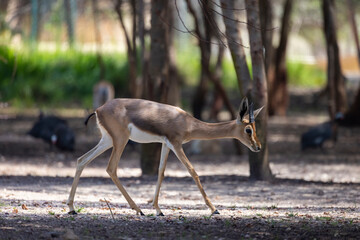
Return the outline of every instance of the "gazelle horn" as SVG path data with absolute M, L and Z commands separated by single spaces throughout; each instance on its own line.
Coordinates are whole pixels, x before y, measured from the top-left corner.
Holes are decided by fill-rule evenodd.
M 254 113 L 254 108 L 253 110 L 254 106 L 253 101 L 249 106 L 249 122 L 251 123 L 255 122 Z

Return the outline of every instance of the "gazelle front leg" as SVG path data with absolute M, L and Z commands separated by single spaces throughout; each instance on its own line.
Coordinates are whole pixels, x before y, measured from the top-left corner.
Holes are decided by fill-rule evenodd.
M 109 175 L 114 183 L 118 188 L 129 204 L 132 209 L 136 210 L 137 214 L 144 215 L 140 209 L 135 203 L 129 195 L 123 186 L 118 178 L 117 173 L 117 166 L 123 151 L 128 140 L 128 138 L 127 138 L 123 140 L 117 140 L 113 139 L 114 143 L 113 150 L 111 156 L 109 160 L 108 166 L 106 170 Z
M 159 166 L 158 177 L 155 193 L 153 201 L 153 205 L 156 210 L 156 215 L 159 216 L 164 216 L 164 215 L 161 211 L 158 205 L 158 199 L 161 185 L 164 177 L 164 173 L 168 157 L 170 149 L 169 148 L 164 142 L 162 145 L 162 146 L 160 162 Z
M 67 205 L 69 206 L 69 214 L 76 214 L 73 203 L 76 190 L 76 189 L 78 185 L 81 174 L 84 168 L 93 160 L 98 156 L 108 149 L 112 146 L 112 141 L 109 136 L 103 136 L 102 138 L 96 146 L 77 160 L 77 166 L 75 175 L 72 186 L 70 192 L 69 197 L 67 201 Z
M 175 153 L 178 158 L 183 164 L 187 169 L 194 180 L 202 195 L 206 204 L 211 210 L 212 214 L 219 214 L 218 210 L 215 208 L 206 194 L 202 186 L 198 175 L 194 169 L 192 165 L 186 156 L 181 145 L 175 147 Z

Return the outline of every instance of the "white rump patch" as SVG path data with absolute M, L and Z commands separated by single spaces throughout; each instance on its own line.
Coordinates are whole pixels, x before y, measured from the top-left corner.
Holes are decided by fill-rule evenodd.
M 99 143 L 103 144 L 103 145 L 111 147 L 112 145 L 113 147 L 113 142 L 111 137 L 109 133 L 107 131 L 101 124 L 97 117 L 97 116 L 96 114 L 97 125 L 101 133 L 102 137 Z

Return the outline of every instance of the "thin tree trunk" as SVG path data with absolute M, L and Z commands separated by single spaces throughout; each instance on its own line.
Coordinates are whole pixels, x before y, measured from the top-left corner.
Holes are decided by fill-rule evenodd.
M 246 0 L 247 18 L 250 44 L 250 48 L 252 64 L 253 77 L 252 100 L 257 107 L 266 106 L 268 102 L 267 95 L 267 82 L 266 77 L 263 57 L 261 33 L 258 7 L 259 5 L 257 0 Z M 267 134 L 267 125 L 268 115 L 265 107 L 265 111 L 256 118 L 257 131 L 257 135 L 262 145 L 261 151 L 257 153 L 249 152 L 250 174 L 250 179 L 257 180 L 269 180 L 274 179 L 270 169 L 268 157 Z
M 265 71 L 267 75 L 268 81 L 269 79 L 268 70 L 273 61 L 273 55 L 274 51 L 273 42 L 273 5 L 270 0 L 261 0 L 260 2 L 259 0 L 260 19 L 262 36 L 262 40 L 265 51 L 264 57 L 265 59 Z
M 218 120 L 218 115 L 222 108 L 224 104 L 224 101 L 218 88 L 215 88 L 215 90 L 213 96 L 213 100 L 211 108 L 210 117 L 210 119 Z M 222 45 L 219 45 L 219 48 L 217 56 L 217 61 L 215 67 L 214 76 L 214 80 L 220 83 L 221 85 L 221 81 L 223 74 L 222 67 L 224 52 L 224 48 L 226 48 Z M 235 113 L 230 103 L 231 110 L 230 108 L 231 114 Z M 226 91 L 224 91 L 226 99 L 227 98 Z
M 137 23 L 138 29 L 138 38 L 140 42 L 140 56 L 141 78 L 139 82 L 141 86 L 141 96 L 139 97 L 148 98 L 147 94 L 149 94 L 145 90 L 148 83 L 147 81 L 148 69 L 148 52 L 145 46 L 145 24 L 144 20 L 145 10 L 145 4 L 144 0 L 138 0 L 137 3 L 137 13 L 138 25 Z
M 201 58 L 201 67 L 200 80 L 199 84 L 196 89 L 194 97 L 192 104 L 193 113 L 194 117 L 198 119 L 202 119 L 201 115 L 205 106 L 206 95 L 208 91 L 209 79 L 210 65 L 211 47 L 211 28 L 208 22 L 205 18 L 205 14 L 206 8 L 210 3 L 206 2 L 202 11 L 203 20 L 204 24 L 204 33 L 203 35 L 200 29 L 200 19 L 197 18 L 196 10 L 193 6 L 190 0 L 186 0 L 188 9 L 194 20 L 195 33 L 200 40 L 198 42 L 200 50 Z
M 96 45 L 96 49 L 97 61 L 99 65 L 100 69 L 99 78 L 98 80 L 100 81 L 105 79 L 106 69 L 105 70 L 105 65 L 102 58 L 101 53 L 102 40 L 101 38 L 100 25 L 99 27 L 100 22 L 98 10 L 97 0 L 92 0 L 92 4 L 94 23 L 94 29 Z
M 225 106 L 229 111 L 232 117 L 236 119 L 236 115 L 225 90 L 221 83 L 221 67 L 223 51 L 223 42 L 217 28 L 217 24 L 214 18 L 213 11 L 211 11 L 213 2 L 206 2 L 200 3 L 202 11 L 201 13 L 202 19 L 197 16 L 196 11 L 190 0 L 187 0 L 187 4 L 190 14 L 194 17 L 195 33 L 197 37 L 201 55 L 201 73 L 200 82 L 196 90 L 193 102 L 193 114 L 195 118 L 202 119 L 201 114 L 205 105 L 206 93 L 207 95 L 209 81 L 213 82 L 217 96 L 224 102 Z M 214 35 L 217 40 L 218 45 L 219 43 L 219 48 L 217 60 L 215 67 L 215 71 L 211 70 L 210 61 L 212 50 L 211 52 L 212 38 Z M 234 141 L 237 152 L 240 153 L 241 149 L 238 142 Z M 201 27 L 205 30 L 201 31 Z
M 26 8 L 31 5 L 31 0 L 20 0 L 16 1 L 8 1 L 9 5 L 8 4 L 8 9 L 13 9 L 13 11 L 7 11 L 7 9 L 3 9 L 5 15 L 5 19 L 9 19 L 8 23 L 7 23 L 9 28 L 10 28 L 12 35 L 20 34 L 20 35 L 24 36 L 24 31 L 21 25 L 25 20 L 26 17 L 30 16 L 30 12 L 22 13 L 21 14 L 20 9 Z M 7 1 L 0 1 L 1 2 L 5 4 L 6 4 Z
M 225 105 L 225 106 L 230 113 L 232 119 L 236 119 L 236 113 L 232 105 L 224 87 L 221 83 L 222 74 L 222 63 L 224 52 L 224 46 L 220 45 L 214 72 L 213 73 L 209 72 L 208 74 L 210 77 L 211 82 L 214 84 L 216 95 L 219 95 L 220 98 Z
M 38 20 L 39 4 L 39 0 L 31 0 L 31 33 L 30 38 L 33 43 L 37 42 L 38 38 Z
M 7 10 L 10 0 L 3 0 L 1 1 L 0 2 L 0 16 L 4 18 L 4 20 L 7 12 Z
M 129 74 L 128 79 L 129 91 L 131 96 L 135 98 L 139 98 L 141 96 L 141 92 L 137 83 L 137 76 L 136 67 L 137 67 L 136 50 L 135 39 L 136 37 L 134 29 L 133 32 L 132 39 L 126 28 L 123 18 L 122 9 L 123 4 L 123 0 L 117 0 L 115 5 L 115 9 L 119 19 L 121 27 L 122 27 L 124 34 L 126 42 L 127 49 L 128 67 Z M 135 6 L 131 5 L 133 13 L 131 14 L 136 15 Z M 136 29 L 136 17 L 132 19 L 133 21 L 133 28 L 135 27 Z M 135 4 L 135 2 L 131 1 L 131 4 Z
M 235 5 L 236 1 L 230 0 L 221 0 L 221 4 L 223 13 L 223 18 L 225 25 L 226 29 L 226 33 L 228 45 L 230 50 L 234 66 L 237 77 L 239 89 L 242 96 L 245 96 L 249 94 L 251 89 L 251 81 L 250 74 L 246 60 L 246 57 L 244 49 L 242 45 L 242 41 L 239 30 L 240 29 L 239 22 L 233 20 L 238 20 L 234 13 Z
M 223 14 L 223 19 L 225 26 L 225 30 L 227 41 L 232 58 L 237 78 L 239 90 L 241 95 L 250 97 L 251 89 L 251 79 L 249 70 L 246 59 L 246 55 L 242 43 L 242 39 L 239 31 L 240 27 L 239 22 L 237 16 L 234 11 L 236 2 L 231 0 L 221 0 L 221 6 Z M 235 147 L 238 153 L 241 154 L 241 147 L 239 146 L 239 142 L 234 141 Z M 232 118 L 235 118 L 237 113 L 232 109 L 228 107 L 231 114 Z
M 132 71 L 136 72 L 134 73 L 134 79 L 131 79 L 131 90 L 130 88 L 133 97 L 135 98 L 139 98 L 142 96 L 143 88 L 142 81 L 141 77 L 137 77 L 137 69 L 138 63 L 137 52 L 136 41 L 138 33 L 137 30 L 138 28 L 137 23 L 137 11 L 138 5 L 142 1 L 132 0 L 130 1 L 132 12 L 132 53 L 134 64 Z
M 360 46 L 359 35 L 357 27 L 355 18 L 355 14 L 354 10 L 355 6 L 353 2 L 353 0 L 347 0 L 348 7 L 349 13 L 349 19 L 351 26 L 351 28 L 356 46 L 357 52 L 358 60 L 359 68 L 360 66 Z
M 168 98 L 167 93 L 168 93 L 169 61 L 169 30 L 166 24 L 169 20 L 169 2 L 166 0 L 151 0 L 152 7 L 151 10 L 151 28 L 150 32 L 151 42 L 149 69 L 149 74 L 148 76 L 150 88 L 148 88 L 150 99 L 159 102 L 166 103 Z M 142 144 L 141 161 L 141 165 L 142 173 L 148 175 L 153 175 L 157 174 L 160 157 L 161 145 L 156 143 Z
M 181 106 L 181 84 L 183 81 L 182 77 L 178 70 L 176 60 L 176 50 L 174 44 L 174 28 L 170 27 L 169 28 L 169 39 L 168 43 L 169 55 L 168 53 L 169 59 L 169 69 L 168 86 L 169 84 L 167 103 L 171 105 L 177 106 Z M 169 14 L 168 26 L 174 26 L 175 24 L 174 13 L 175 9 L 175 5 L 170 3 L 168 12 L 169 10 L 168 16 Z
M 75 12 L 76 2 L 73 0 L 64 0 L 65 12 L 65 16 L 67 28 L 68 38 L 70 48 L 71 47 L 73 47 L 75 40 Z
M 337 42 L 335 20 L 335 8 L 333 0 L 322 0 L 322 6 L 324 21 L 324 31 L 326 40 L 328 59 L 327 75 L 328 79 L 328 104 L 330 119 L 334 121 L 335 113 L 340 112 L 345 112 L 346 108 L 346 98 L 345 85 L 344 78 L 342 74 L 339 55 L 339 50 Z
M 359 86 L 357 94 L 354 100 L 349 109 L 345 114 L 344 120 L 341 123 L 341 125 L 348 126 L 360 126 L 360 86 Z M 352 0 L 347 1 L 349 13 L 349 18 L 354 39 L 356 46 L 358 57 L 358 62 L 360 68 L 360 50 L 359 35 L 356 24 L 354 9 L 354 4 Z
M 150 33 L 151 41 L 150 55 L 149 70 L 149 77 L 150 81 L 153 85 L 153 89 L 151 99 L 159 102 L 166 103 L 167 101 L 168 86 L 169 64 L 169 31 L 168 27 L 165 22 L 169 22 L 169 6 L 168 1 L 164 0 L 152 0 L 151 19 L 151 29 Z
M 293 3 L 293 0 L 286 0 L 284 6 L 282 21 L 279 45 L 275 53 L 275 59 L 274 64 L 270 64 L 269 72 L 272 72 L 272 67 L 274 72 L 269 74 L 269 115 L 286 115 L 289 99 L 287 85 L 287 79 L 286 56 L 287 44 L 290 31 L 290 20 Z
M 344 120 L 340 122 L 341 125 L 346 126 L 360 126 L 360 86 L 358 90 L 358 91 L 353 103 L 352 104 L 348 111 L 345 113 Z

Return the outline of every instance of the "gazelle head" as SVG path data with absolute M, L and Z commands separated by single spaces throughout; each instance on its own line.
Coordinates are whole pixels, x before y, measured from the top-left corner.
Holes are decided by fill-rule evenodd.
M 259 152 L 261 149 L 261 144 L 256 135 L 255 119 L 260 112 L 263 108 L 263 107 L 260 108 L 254 111 L 254 106 L 252 102 L 249 106 L 248 102 L 248 98 L 244 97 L 240 105 L 239 114 L 236 121 L 237 125 L 237 136 L 238 140 L 248 147 L 251 151 L 255 152 Z

